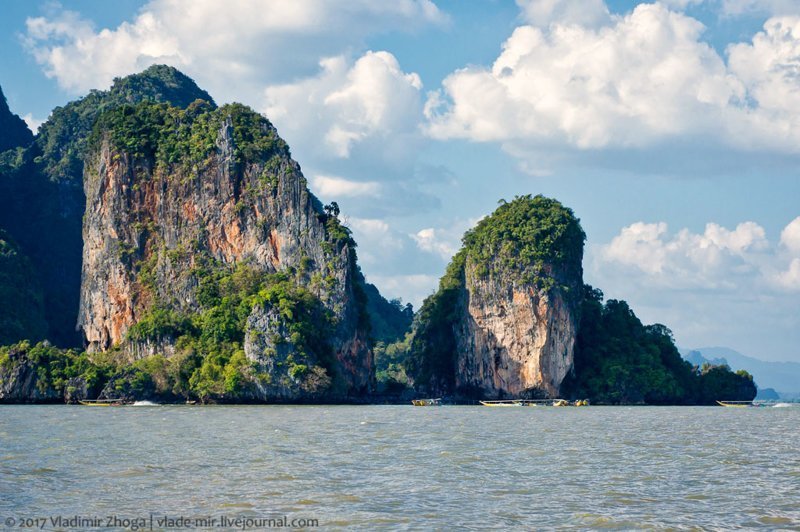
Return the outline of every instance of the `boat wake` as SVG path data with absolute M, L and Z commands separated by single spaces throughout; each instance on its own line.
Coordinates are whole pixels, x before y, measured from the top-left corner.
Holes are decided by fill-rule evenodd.
M 793 405 L 790 403 L 778 403 L 772 406 L 775 408 L 785 408 L 790 407 Z
M 136 401 L 129 406 L 146 406 L 144 407 L 151 406 L 160 406 L 160 404 L 156 403 L 147 400 L 144 400 L 140 401 Z

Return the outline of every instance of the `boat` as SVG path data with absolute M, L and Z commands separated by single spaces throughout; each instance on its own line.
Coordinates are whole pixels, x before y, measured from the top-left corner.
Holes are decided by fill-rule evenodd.
M 88 399 L 84 400 L 78 400 L 79 404 L 86 406 L 104 407 L 115 406 L 122 406 L 128 403 L 124 401 L 119 399 L 101 399 L 91 400 Z
M 722 401 L 716 400 L 717 404 L 724 407 L 739 408 L 745 408 L 754 406 L 752 401 Z
M 434 399 L 416 399 L 412 400 L 412 406 L 441 406 L 441 398 L 436 398 Z
M 527 407 L 544 406 L 555 406 L 559 407 L 566 406 L 588 406 L 588 400 L 579 400 L 574 402 L 574 403 L 564 399 L 557 398 L 555 399 L 516 399 L 479 401 L 480 404 L 484 406 L 497 407 L 518 407 L 523 406 Z
M 526 406 L 526 402 L 519 400 L 496 400 L 494 401 L 479 401 L 481 405 L 485 406 L 494 407 L 517 407 Z

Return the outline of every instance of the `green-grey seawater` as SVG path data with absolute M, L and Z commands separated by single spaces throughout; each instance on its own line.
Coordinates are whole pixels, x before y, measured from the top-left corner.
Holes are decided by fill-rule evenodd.
M 74 406 L 0 406 L 0 524 L 0 529 L 27 519 L 48 518 L 45 528 L 55 529 L 50 517 L 118 518 L 117 525 L 164 516 L 317 519 L 321 528 L 402 529 L 443 529 L 621 528 L 752 527 L 800 529 L 800 408 L 640 407 L 527 408 L 372 406 L 174 406 L 97 408 Z

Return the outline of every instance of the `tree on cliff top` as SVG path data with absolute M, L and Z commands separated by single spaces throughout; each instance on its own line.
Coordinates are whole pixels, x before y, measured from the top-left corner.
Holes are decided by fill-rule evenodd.
M 558 285 L 568 291 L 576 279 L 579 283 L 582 276 L 583 247 L 586 236 L 572 210 L 565 207 L 557 200 L 538 195 L 534 197 L 525 195 L 516 197 L 510 202 L 504 202 L 489 216 L 483 219 L 464 235 L 463 242 L 467 261 L 475 267 L 476 274 L 480 277 L 507 272 L 513 272 L 521 276 L 521 280 L 526 283 L 535 284 L 538 288 L 548 290 Z
M 184 109 L 197 100 L 203 100 L 213 108 L 217 107 L 213 99 L 206 91 L 199 88 L 193 80 L 174 68 L 163 65 L 154 65 L 140 73 L 121 78 L 116 78 L 111 88 L 106 91 L 93 90 L 86 96 L 63 107 L 58 107 L 53 110 L 50 117 L 42 126 L 36 140 L 40 152 L 37 158 L 46 176 L 51 180 L 57 181 L 64 180 L 82 182 L 83 158 L 87 148 L 87 142 L 96 120 L 103 112 L 123 105 L 144 102 L 165 103 Z

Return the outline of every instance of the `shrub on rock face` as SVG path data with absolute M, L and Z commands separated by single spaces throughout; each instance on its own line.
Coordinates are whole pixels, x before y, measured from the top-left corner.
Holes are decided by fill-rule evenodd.
M 87 354 L 71 350 L 61 350 L 45 342 L 32 345 L 27 340 L 10 346 L 0 347 L 0 401 L 13 402 L 71 402 L 88 397 L 95 397 L 106 382 L 109 374 L 113 371 L 110 365 L 91 361 Z
M 186 314 L 158 307 L 143 316 L 128 332 L 128 342 L 156 342 L 167 338 L 176 346 L 173 357 L 151 356 L 133 363 L 134 372 L 122 373 L 118 379 L 121 391 L 138 397 L 146 393 L 200 398 L 204 400 L 255 400 L 273 395 L 283 399 L 293 399 L 305 393 L 320 394 L 329 388 L 335 375 L 335 359 L 330 339 L 335 327 L 335 316 L 310 292 L 296 283 L 289 275 L 264 273 L 250 265 L 242 263 L 232 268 L 207 259 L 196 267 L 202 302 L 198 312 Z M 137 377 L 141 373 L 149 376 L 149 382 Z M 107 388 L 110 395 L 116 384 Z

